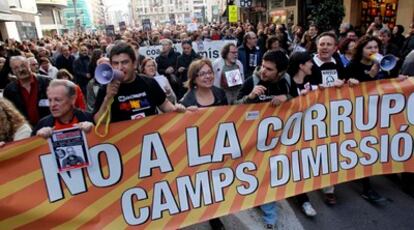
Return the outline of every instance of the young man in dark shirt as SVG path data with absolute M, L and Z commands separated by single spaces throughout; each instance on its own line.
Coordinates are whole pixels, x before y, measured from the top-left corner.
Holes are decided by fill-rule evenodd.
M 266 102 L 271 101 L 272 105 L 278 105 L 290 98 L 289 94 L 290 82 L 289 77 L 286 72 L 288 63 L 288 59 L 282 51 L 269 51 L 264 55 L 260 71 L 256 71 L 252 76 L 245 81 L 238 95 L 237 104 Z
M 269 51 L 264 54 L 260 71 L 253 74 L 253 76 L 247 79 L 239 93 L 236 103 L 240 104 L 251 103 L 270 102 L 273 106 L 277 106 L 292 97 L 289 94 L 290 82 L 288 74 L 286 72 L 288 64 L 288 57 L 281 51 Z M 274 225 L 276 225 L 277 217 L 277 209 L 275 203 L 271 202 L 260 206 L 263 212 L 263 219 L 267 229 L 273 229 Z
M 129 44 L 121 42 L 112 47 L 109 57 L 112 67 L 122 72 L 122 79 L 116 79 L 109 83 L 106 87 L 102 87 L 99 91 L 96 100 L 94 114 L 94 120 L 97 122 L 105 113 L 110 105 L 111 109 L 111 121 L 113 122 L 137 119 L 157 114 L 157 106 L 162 112 L 179 111 L 185 111 L 184 107 L 179 105 L 175 106 L 166 99 L 166 95 L 154 79 L 136 75 L 135 70 L 136 59 L 135 52 Z

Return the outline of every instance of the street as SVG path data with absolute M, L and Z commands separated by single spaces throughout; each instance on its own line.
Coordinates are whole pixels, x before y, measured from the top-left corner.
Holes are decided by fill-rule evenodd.
M 372 186 L 376 191 L 388 200 L 380 204 L 372 204 L 363 199 L 360 195 L 361 187 L 358 182 L 352 182 L 341 184 L 335 187 L 338 200 L 337 204 L 333 206 L 326 205 L 323 200 L 323 194 L 319 191 L 315 191 L 308 194 L 312 203 L 318 214 L 313 218 L 306 217 L 292 198 L 285 201 L 278 202 L 279 220 L 277 225 L 277 229 L 282 230 L 346 230 L 407 230 L 414 229 L 414 199 L 400 190 L 399 183 L 394 183 L 389 176 L 376 176 L 371 179 Z M 264 229 L 264 224 L 261 220 L 260 214 L 260 210 L 256 208 L 220 218 L 227 229 Z M 187 230 L 206 230 L 211 229 L 207 221 L 200 224 L 195 225 L 185 228 Z

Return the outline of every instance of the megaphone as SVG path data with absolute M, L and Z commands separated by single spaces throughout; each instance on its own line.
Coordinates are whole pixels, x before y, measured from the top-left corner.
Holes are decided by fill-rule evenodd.
M 371 54 L 370 59 L 373 61 L 379 64 L 380 68 L 385 71 L 389 71 L 393 69 L 396 65 L 397 61 L 397 59 L 395 56 L 391 55 L 386 55 L 384 56 L 378 53 L 376 53 L 372 55 Z
M 110 65 L 106 63 L 102 63 L 96 67 L 95 74 L 95 78 L 97 82 L 103 85 L 105 85 L 109 83 L 114 80 L 118 80 L 122 78 L 123 74 L 121 71 L 114 69 Z

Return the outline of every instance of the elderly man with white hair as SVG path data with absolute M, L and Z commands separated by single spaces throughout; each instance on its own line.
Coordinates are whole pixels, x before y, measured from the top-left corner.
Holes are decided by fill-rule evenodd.
M 74 127 L 78 127 L 84 131 L 89 132 L 93 126 L 93 118 L 91 114 L 75 109 L 76 93 L 76 86 L 72 81 L 60 79 L 56 79 L 51 81 L 47 91 L 47 96 L 50 103 L 49 107 L 51 114 L 41 119 L 34 129 L 32 134 L 46 138 L 51 135 L 53 130 L 56 130 Z

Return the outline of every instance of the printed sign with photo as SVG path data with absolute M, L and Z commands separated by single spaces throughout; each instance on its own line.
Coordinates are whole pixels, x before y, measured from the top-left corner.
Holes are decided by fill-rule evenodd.
M 72 128 L 59 130 L 54 131 L 48 141 L 51 152 L 55 157 L 57 164 L 59 172 L 67 171 L 73 169 L 86 167 L 90 165 L 88 157 L 88 147 L 85 135 L 80 129 L 75 127 L 76 128 Z

